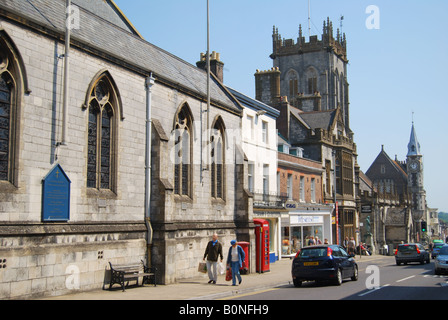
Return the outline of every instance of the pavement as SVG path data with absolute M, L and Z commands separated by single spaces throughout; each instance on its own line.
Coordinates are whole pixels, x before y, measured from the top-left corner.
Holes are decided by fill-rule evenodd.
M 255 292 L 266 291 L 274 288 L 292 284 L 291 269 L 292 259 L 283 259 L 270 264 L 270 271 L 263 273 L 254 273 L 242 275 L 242 283 L 238 286 L 232 286 L 230 281 L 225 281 L 225 275 L 219 275 L 218 280 L 216 284 L 208 284 L 208 275 L 198 273 L 197 277 L 185 280 L 181 280 L 174 284 L 162 285 L 155 286 L 151 285 L 139 286 L 139 287 L 131 285 L 123 292 L 119 285 L 115 285 L 112 290 L 102 289 L 54 297 L 46 297 L 39 300 L 149 300 L 223 300 L 230 299 L 234 297 L 247 295 Z M 357 262 L 366 262 L 382 256 L 377 255 L 371 256 L 358 256 L 355 257 Z

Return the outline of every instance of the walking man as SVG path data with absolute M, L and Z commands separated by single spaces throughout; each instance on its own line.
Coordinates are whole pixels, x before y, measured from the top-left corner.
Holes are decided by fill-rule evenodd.
M 203 260 L 206 261 L 207 268 L 209 279 L 210 279 L 208 283 L 216 284 L 218 272 L 217 271 L 218 258 L 220 257 L 222 263 L 223 259 L 222 246 L 218 240 L 218 236 L 215 232 L 212 237 L 212 240 L 208 242 L 204 255 Z M 213 267 L 213 272 L 212 270 Z

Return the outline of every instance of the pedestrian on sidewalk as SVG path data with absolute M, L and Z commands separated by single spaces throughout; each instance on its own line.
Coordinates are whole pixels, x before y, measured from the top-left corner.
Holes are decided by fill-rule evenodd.
M 351 254 L 355 254 L 356 244 L 354 238 L 355 237 L 351 237 L 349 242 L 348 243 L 348 253 Z
M 241 267 L 242 268 L 243 261 L 245 260 L 245 255 L 244 251 L 241 246 L 237 244 L 236 240 L 232 240 L 231 243 L 232 246 L 229 249 L 227 260 L 227 267 L 231 267 L 232 277 L 232 285 L 236 287 L 236 279 L 237 277 L 240 285 L 242 281 L 242 279 L 239 271 Z
M 315 245 L 316 244 L 313 236 L 310 236 L 308 241 L 307 244 L 309 246 Z
M 347 252 L 348 249 L 348 246 L 349 240 L 348 236 L 346 236 L 343 242 L 343 246 Z
M 222 244 L 218 240 L 218 236 L 215 232 L 212 237 L 212 240 L 208 242 L 204 255 L 203 260 L 206 261 L 207 268 L 209 279 L 209 283 L 216 284 L 218 274 L 217 270 L 219 257 L 221 258 L 221 262 L 223 261 Z

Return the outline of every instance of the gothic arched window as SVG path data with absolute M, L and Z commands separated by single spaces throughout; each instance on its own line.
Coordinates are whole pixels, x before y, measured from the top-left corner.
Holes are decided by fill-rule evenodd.
M 308 68 L 308 69 L 306 73 L 307 85 L 307 93 L 309 94 L 313 94 L 317 92 L 318 90 L 317 86 L 318 82 L 318 74 L 316 70 L 312 67 Z
M 13 82 L 10 76 L 7 72 L 3 72 L 0 77 L 0 180 L 9 180 L 10 164 L 10 153 L 11 149 L 10 142 L 11 134 L 10 136 L 12 122 L 11 119 L 11 106 L 12 98 L 14 93 L 14 89 Z
M 224 199 L 225 191 L 225 141 L 224 137 L 225 130 L 222 118 L 218 118 L 213 127 L 210 139 L 211 151 L 211 195 L 213 198 Z
M 299 88 L 299 84 L 298 75 L 294 70 L 290 70 L 287 75 L 288 79 L 287 81 L 289 85 L 289 92 L 288 97 L 289 101 L 293 101 L 293 99 L 297 97 Z
M 191 171 L 192 167 L 191 165 L 192 143 L 192 127 L 193 123 L 190 111 L 186 103 L 177 114 L 175 121 L 175 152 L 174 185 L 174 193 L 180 195 L 191 196 Z
M 116 134 L 117 104 L 112 84 L 107 75 L 103 75 L 95 84 L 90 92 L 88 108 L 89 109 L 88 124 L 88 143 L 87 166 L 87 188 L 115 190 L 116 182 L 115 172 L 116 142 Z
M 0 31 L 0 181 L 6 181 L 17 186 L 18 176 L 18 153 L 20 126 L 21 122 L 20 117 L 20 109 L 23 93 L 30 93 L 27 86 L 26 72 L 23 63 L 23 61 L 14 44 L 7 34 L 3 31 Z

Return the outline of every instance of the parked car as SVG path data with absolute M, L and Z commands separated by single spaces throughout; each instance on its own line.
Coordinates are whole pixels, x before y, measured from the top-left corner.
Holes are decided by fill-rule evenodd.
M 341 285 L 344 278 L 350 278 L 354 281 L 358 280 L 358 266 L 353 258 L 353 254 L 348 254 L 343 247 L 336 245 L 317 245 L 302 248 L 296 255 L 292 264 L 292 278 L 295 287 L 300 287 L 303 281 L 312 281 L 331 280 L 337 285 Z
M 410 262 L 419 262 L 422 264 L 426 263 L 430 263 L 430 254 L 421 244 L 417 243 L 411 243 L 407 244 L 399 244 L 395 252 L 395 256 L 396 264 L 399 265 L 402 263 L 406 264 Z
M 438 256 L 440 249 L 445 245 L 442 243 L 434 243 L 431 251 L 431 258 L 433 259 Z
M 442 272 L 447 272 L 448 270 L 448 245 L 443 245 L 440 249 L 439 253 L 434 263 L 434 271 L 436 275 L 442 274 L 440 273 Z

